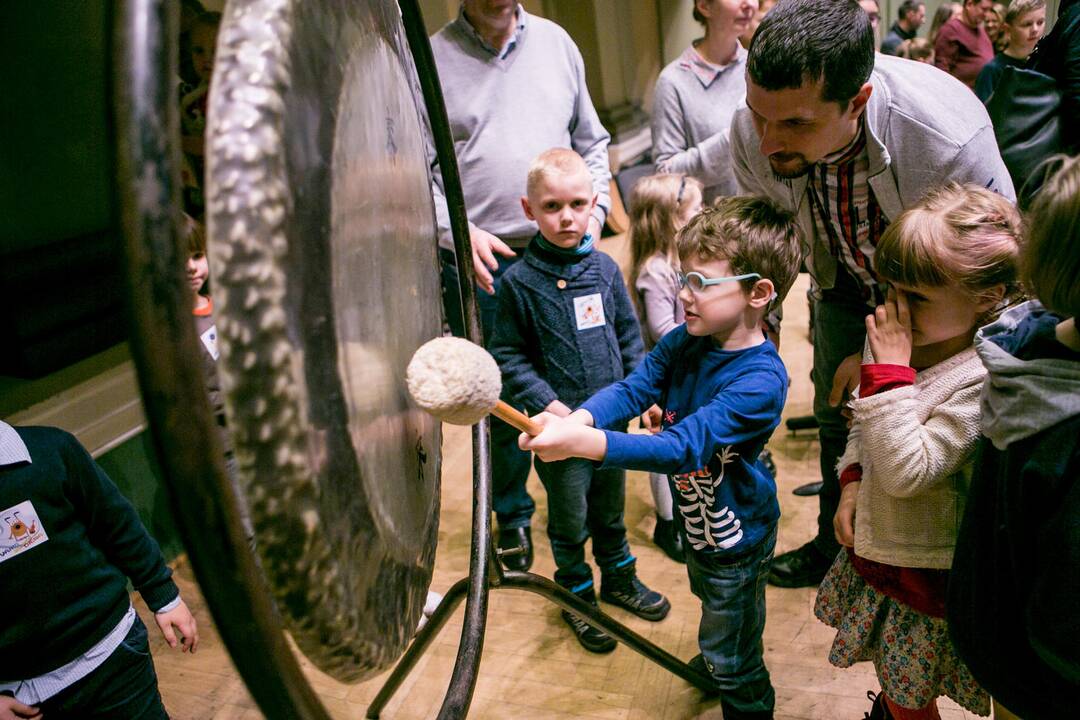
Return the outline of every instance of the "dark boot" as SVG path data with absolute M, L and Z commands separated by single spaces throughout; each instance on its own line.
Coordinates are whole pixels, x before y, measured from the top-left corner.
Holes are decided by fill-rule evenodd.
M 563 609 L 561 613 L 563 619 L 571 628 L 580 644 L 588 651 L 596 653 L 607 653 L 615 649 L 617 643 L 614 639 L 583 619 Z M 594 590 L 590 585 L 588 589 L 574 593 L 579 597 L 593 606 L 598 607 Z
M 509 570 L 527 572 L 532 566 L 534 557 L 530 526 L 519 528 L 498 529 L 498 540 L 499 558 L 504 567 Z
M 665 520 L 656 514 L 656 525 L 654 530 L 653 541 L 671 559 L 680 563 L 685 563 L 684 549 L 681 536 L 674 520 Z
M 819 551 L 812 540 L 799 548 L 776 556 L 772 563 L 768 583 L 779 587 L 792 588 L 818 586 L 833 563 L 834 558 L 827 557 Z
M 636 562 L 632 561 L 623 566 L 606 571 L 602 575 L 600 598 L 604 601 L 621 607 L 644 619 L 651 621 L 658 621 L 666 617 L 670 609 L 670 603 L 663 595 L 650 589 L 641 582 L 636 575 Z
M 876 694 L 871 691 L 867 691 L 867 698 L 872 701 L 872 706 L 869 713 L 864 713 L 864 720 L 894 720 L 885 701 L 885 697 L 884 693 L 880 693 Z

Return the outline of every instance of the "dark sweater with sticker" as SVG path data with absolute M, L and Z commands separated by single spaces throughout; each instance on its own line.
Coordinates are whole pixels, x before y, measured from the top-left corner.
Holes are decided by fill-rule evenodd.
M 618 266 L 609 256 L 596 250 L 578 258 L 547 251 L 534 239 L 526 249 L 523 259 L 510 268 L 502 278 L 499 294 L 499 312 L 490 349 L 502 371 L 504 400 L 535 415 L 556 399 L 573 409 L 597 391 L 629 374 L 645 354 L 639 324 Z M 599 295 L 603 311 L 601 324 L 595 316 L 581 317 L 590 296 Z
M 159 548 L 140 521 L 134 509 L 74 437 L 60 429 L 40 427 L 15 427 L 33 462 L 0 466 L 0 510 L 31 502 L 38 521 L 32 532 L 48 537 L 17 553 L 8 522 L 0 531 L 0 661 L 0 681 L 24 680 L 55 670 L 85 653 L 117 625 L 129 608 L 128 577 L 150 607 L 155 612 L 179 595 Z

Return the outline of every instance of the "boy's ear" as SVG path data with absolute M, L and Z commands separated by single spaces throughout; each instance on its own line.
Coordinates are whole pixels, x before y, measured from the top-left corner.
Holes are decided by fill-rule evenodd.
M 766 308 L 772 301 L 776 294 L 775 287 L 772 281 L 766 278 L 763 278 L 756 281 L 749 291 L 749 305 L 757 309 Z
M 529 220 L 534 221 L 536 220 L 532 212 L 527 196 L 522 196 L 521 201 L 522 207 L 525 215 Z
M 1006 288 L 1004 284 L 997 284 L 984 292 L 980 301 L 976 306 L 979 312 L 986 312 L 994 308 L 1004 299 Z
M 590 208 L 590 210 L 595 209 L 596 206 L 598 201 L 598 193 L 594 193 L 592 198 L 592 202 Z

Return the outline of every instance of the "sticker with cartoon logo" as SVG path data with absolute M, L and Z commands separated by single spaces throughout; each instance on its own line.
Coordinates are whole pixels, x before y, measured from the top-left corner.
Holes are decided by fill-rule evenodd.
M 685 523 L 687 538 L 694 550 L 704 550 L 708 548 L 729 549 L 742 540 L 741 522 L 727 506 L 714 512 L 716 490 L 722 483 L 726 466 L 739 455 L 728 446 L 716 454 L 721 464 L 720 475 L 714 478 L 708 466 L 691 473 L 674 476 L 674 483 L 679 494 L 678 503 Z
M 605 325 L 605 320 L 602 296 L 598 293 L 574 298 L 574 305 L 577 330 L 582 330 Z
M 28 500 L 0 512 L 1 525 L 0 526 L 0 563 L 8 560 L 49 539 L 31 502 Z

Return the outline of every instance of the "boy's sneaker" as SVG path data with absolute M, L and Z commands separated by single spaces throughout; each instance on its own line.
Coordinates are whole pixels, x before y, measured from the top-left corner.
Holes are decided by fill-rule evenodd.
M 613 651 L 618 644 L 614 639 L 583 619 L 563 609 L 561 613 L 563 619 L 571 628 L 579 642 L 586 650 L 596 653 L 607 653 Z M 579 597 L 595 607 L 598 607 L 594 590 L 590 587 L 575 594 Z
M 636 563 L 632 561 L 622 567 L 616 568 L 604 573 L 602 578 L 600 598 L 604 601 L 621 607 L 642 618 L 651 621 L 659 621 L 666 617 L 670 609 L 670 603 L 663 595 L 650 589 L 641 582 L 636 575 Z

